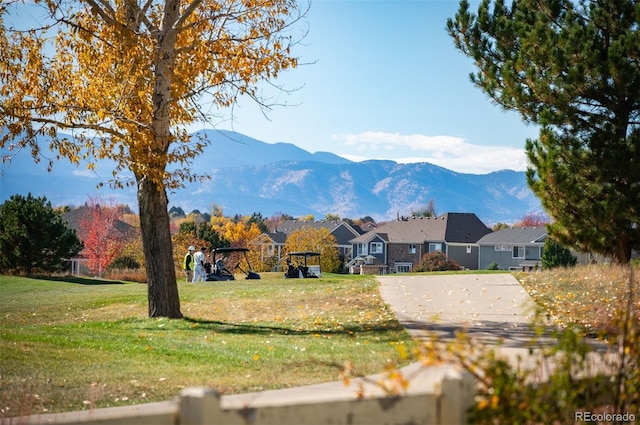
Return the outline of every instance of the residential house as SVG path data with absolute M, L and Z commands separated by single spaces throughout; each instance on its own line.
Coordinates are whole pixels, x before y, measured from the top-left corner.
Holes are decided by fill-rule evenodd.
M 263 233 L 249 242 L 251 249 L 260 253 L 260 261 L 265 264 L 269 258 L 277 258 L 276 264 L 280 264 L 282 257 L 284 253 L 283 250 L 286 240 L 287 234 L 283 232 L 270 232 L 268 233 Z
M 85 206 L 81 206 L 69 210 L 63 213 L 62 218 L 67 224 L 69 228 L 74 229 L 79 236 L 82 231 L 82 221 L 91 213 L 91 209 Z M 125 237 L 135 236 L 135 227 L 127 223 L 117 219 L 114 224 L 115 231 L 116 231 Z
M 456 262 L 466 269 L 478 269 L 478 248 L 476 241 L 492 231 L 473 213 L 447 213 L 436 217 L 423 217 L 399 218 L 395 221 L 385 223 L 366 233 L 351 240 L 354 258 L 348 265 L 352 273 L 368 273 L 379 274 L 409 272 L 417 265 L 425 254 L 437 251 L 444 253 L 448 259 Z
M 286 253 L 284 251 L 284 245 L 289 234 L 302 228 L 327 229 L 331 235 L 335 237 L 339 256 L 347 260 L 352 259 L 352 247 L 350 240 L 364 232 L 357 225 L 352 225 L 345 221 L 334 221 L 328 220 L 313 221 L 297 220 L 287 220 L 280 224 L 274 232 L 264 233 L 255 238 L 251 243 L 260 253 L 262 262 L 267 258 L 274 257 L 278 259 L 278 264 L 280 264 L 283 257 Z
M 483 236 L 478 242 L 479 248 L 479 257 L 478 264 L 480 269 L 486 269 L 493 265 L 497 265 L 500 270 L 514 270 L 529 271 L 542 268 L 541 259 L 544 245 L 547 235 L 545 226 L 535 226 L 533 227 L 513 227 L 505 228 Z

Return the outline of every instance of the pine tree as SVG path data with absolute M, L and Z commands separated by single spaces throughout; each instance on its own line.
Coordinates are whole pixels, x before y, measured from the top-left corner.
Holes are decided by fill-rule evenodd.
M 471 75 L 472 82 L 505 109 L 518 111 L 525 121 L 541 126 L 539 139 L 526 141 L 526 151 L 531 164 L 527 172 L 529 184 L 554 222 L 549 227 L 550 236 L 569 246 L 606 255 L 621 263 L 629 262 L 632 249 L 640 247 L 640 34 L 639 30 L 640 2 L 636 0 L 602 0 L 595 2 L 582 1 L 576 4 L 569 0 L 524 0 L 511 2 L 482 0 L 476 15 L 470 12 L 468 2 L 463 0 L 454 19 L 448 19 L 447 26 L 457 48 L 474 60 L 479 72 Z
M 180 224 L 179 229 L 179 233 L 182 234 L 186 234 L 194 236 L 196 235 L 196 225 L 194 221 L 188 220 L 189 221 L 184 221 Z
M 59 212 L 55 211 L 45 197 L 34 198 L 30 193 L 26 198 L 21 195 L 14 195 L 0 206 L 0 269 L 4 272 L 13 272 L 31 274 L 35 272 L 54 272 L 63 270 L 66 264 L 64 260 L 74 257 L 81 251 L 83 247 L 74 230 L 69 228 Z
M 197 234 L 198 238 L 207 242 L 210 248 L 222 247 L 226 247 L 230 246 L 230 242 L 222 237 L 220 235 L 209 223 L 201 223 L 197 230 Z
M 558 267 L 574 266 L 577 262 L 577 258 L 566 248 L 552 238 L 547 238 L 545 242 L 543 252 L 541 258 L 542 266 L 544 269 L 548 269 Z
M 261 213 L 258 213 L 254 212 L 248 220 L 247 223 L 249 226 L 251 223 L 255 223 L 258 227 L 262 233 L 268 233 L 268 228 L 264 221 L 264 219 Z

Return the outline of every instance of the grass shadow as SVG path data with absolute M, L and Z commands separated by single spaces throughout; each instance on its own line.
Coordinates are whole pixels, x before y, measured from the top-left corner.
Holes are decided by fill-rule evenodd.
M 358 324 L 352 323 L 344 325 L 334 329 L 303 329 L 292 327 L 252 324 L 242 324 L 193 318 L 184 316 L 183 320 L 221 333 L 242 334 L 268 334 L 291 335 L 351 335 L 374 334 L 392 331 L 401 331 L 405 328 L 396 321 L 386 321 L 373 324 L 364 323 Z
M 125 282 L 113 280 L 100 279 L 96 278 L 89 278 L 67 275 L 69 276 L 31 276 L 31 278 L 40 280 L 44 280 L 77 284 L 84 285 L 120 285 L 125 284 Z

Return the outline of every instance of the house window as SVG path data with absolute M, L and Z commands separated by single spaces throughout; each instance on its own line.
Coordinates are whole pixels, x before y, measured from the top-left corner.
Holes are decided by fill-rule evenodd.
M 383 253 L 383 246 L 382 242 L 371 242 L 370 247 L 370 253 L 373 254 L 379 254 Z
M 408 253 L 411 254 L 415 254 L 417 250 L 416 245 L 414 244 L 409 244 L 408 249 Z
M 406 273 L 410 272 L 412 267 L 412 263 L 395 263 L 395 273 Z
M 512 257 L 515 258 L 525 258 L 525 247 L 523 246 L 513 246 L 513 248 L 512 253 L 513 253 Z
M 353 258 L 353 254 L 352 256 L 353 250 L 352 246 L 349 246 L 344 248 L 344 254 L 345 258 L 349 259 Z
M 466 252 L 467 254 L 471 254 L 472 252 L 472 247 L 471 245 L 467 245 L 466 248 Z
M 442 243 L 430 243 L 429 246 L 429 252 L 441 251 L 442 253 Z
M 367 244 L 359 243 L 357 244 L 356 245 L 356 255 L 366 255 L 368 254 L 367 249 Z

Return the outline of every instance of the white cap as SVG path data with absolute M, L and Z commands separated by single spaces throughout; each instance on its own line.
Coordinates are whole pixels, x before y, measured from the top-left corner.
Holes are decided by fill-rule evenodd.
M 189 246 L 188 251 L 195 251 L 195 247 L 193 246 Z

